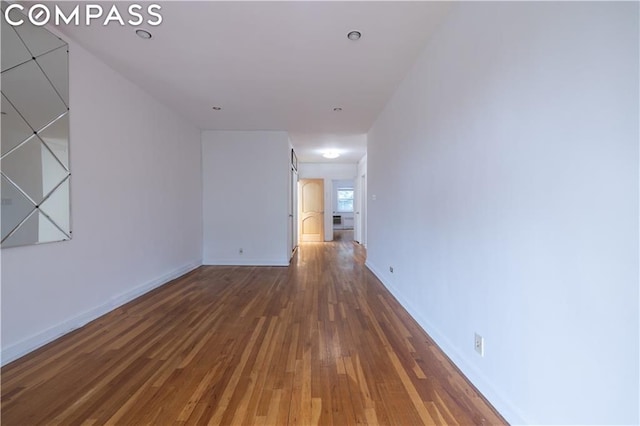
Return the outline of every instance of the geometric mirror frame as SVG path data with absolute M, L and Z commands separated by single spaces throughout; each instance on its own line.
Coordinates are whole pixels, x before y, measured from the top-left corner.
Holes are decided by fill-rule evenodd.
M 1 34 L 0 82 L 1 102 L 0 129 L 0 177 L 2 181 L 1 195 L 1 235 L 0 244 L 2 248 L 69 240 L 72 234 L 71 227 L 69 132 L 69 107 L 68 44 L 45 28 L 33 25 L 15 8 L 10 11 L 10 17 L 14 22 L 22 20 L 22 25 L 14 26 L 5 21 L 6 2 L 2 2 Z

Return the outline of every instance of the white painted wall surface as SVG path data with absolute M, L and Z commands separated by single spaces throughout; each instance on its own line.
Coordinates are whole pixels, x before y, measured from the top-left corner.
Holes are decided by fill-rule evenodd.
M 202 225 L 200 151 L 200 131 L 74 43 L 70 42 L 71 162 L 73 177 L 71 190 L 73 231 L 73 239 L 68 242 L 2 249 L 2 363 L 7 362 L 105 313 L 127 301 L 201 264 Z
M 203 258 L 204 264 L 221 265 L 276 265 L 285 266 L 289 264 L 288 240 L 288 201 L 290 150 L 287 131 L 202 131 L 203 194 L 204 224 Z M 242 247 L 243 253 L 238 253 Z
M 638 103 L 639 3 L 543 3 L 460 3 L 431 41 L 370 130 L 368 142 L 368 265 L 490 401 L 514 424 L 639 424 L 638 163 Z M 485 358 L 473 352 L 474 331 L 485 337 Z
M 350 180 L 354 179 L 357 173 L 357 164 L 343 163 L 299 163 L 299 179 L 322 178 L 324 181 L 324 206 L 325 210 L 324 219 L 325 241 L 333 241 L 332 207 L 333 199 L 333 180 Z

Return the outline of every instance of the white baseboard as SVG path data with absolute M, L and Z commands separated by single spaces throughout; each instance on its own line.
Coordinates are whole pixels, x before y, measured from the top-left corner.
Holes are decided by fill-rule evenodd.
M 113 297 L 102 304 L 79 314 L 60 323 L 16 343 L 2 349 L 0 355 L 0 364 L 4 365 L 19 358 L 48 343 L 70 332 L 83 326 L 101 316 L 150 291 L 201 266 L 201 259 L 198 259 L 159 277 Z
M 208 259 L 203 262 L 203 265 L 212 266 L 285 266 L 289 266 L 289 260 L 265 260 L 261 259 L 257 260 L 222 259 Z
M 419 310 L 415 309 L 409 301 L 401 295 L 398 289 L 389 282 L 384 280 L 384 275 L 373 265 L 367 260 L 364 264 L 381 282 L 416 321 L 421 328 L 432 338 L 437 345 L 461 371 L 467 378 L 508 422 L 513 425 L 529 424 L 509 400 L 495 390 L 488 379 L 461 355 L 459 351 L 444 334 L 421 314 Z

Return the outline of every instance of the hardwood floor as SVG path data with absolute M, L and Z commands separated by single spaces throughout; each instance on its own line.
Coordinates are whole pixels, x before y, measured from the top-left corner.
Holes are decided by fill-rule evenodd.
M 2 422 L 3 426 L 47 424 L 83 425 L 100 424 L 146 424 L 331 425 L 376 424 L 414 425 L 427 424 L 506 424 L 364 266 L 364 249 L 349 240 L 330 243 L 308 243 L 301 246 L 290 267 L 202 267 L 98 319 L 88 325 L 2 368 Z
M 334 230 L 334 233 L 333 240 L 337 242 L 344 242 L 353 241 L 354 239 L 354 230 L 352 229 L 349 229 L 345 230 Z

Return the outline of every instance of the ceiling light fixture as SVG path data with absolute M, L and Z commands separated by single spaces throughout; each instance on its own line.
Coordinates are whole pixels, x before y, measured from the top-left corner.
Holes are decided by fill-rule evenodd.
M 356 41 L 360 39 L 361 37 L 361 33 L 358 31 L 352 31 L 348 33 L 347 36 L 349 40 Z
M 140 38 L 145 39 L 147 40 L 152 38 L 152 34 L 148 31 L 141 29 L 137 29 L 135 32 Z
M 340 107 L 336 107 L 332 109 L 334 110 L 332 111 L 338 112 L 342 111 L 342 108 Z
M 212 109 L 216 111 L 218 111 L 222 110 L 222 107 L 217 106 L 213 106 Z
M 326 152 L 321 155 L 325 158 L 330 159 L 334 159 L 339 157 L 341 155 L 336 151 L 328 151 Z

